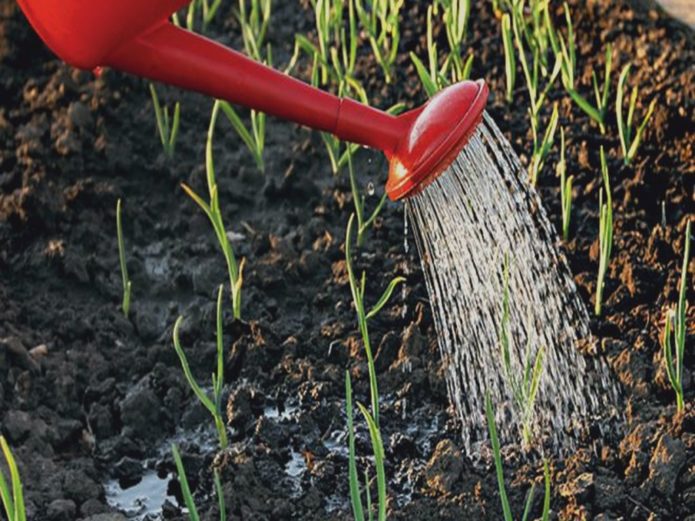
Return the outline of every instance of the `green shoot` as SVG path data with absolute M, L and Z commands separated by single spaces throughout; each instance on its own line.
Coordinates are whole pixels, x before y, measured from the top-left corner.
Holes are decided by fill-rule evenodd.
M 505 55 L 506 92 L 506 98 L 507 102 L 511 103 L 513 99 L 513 93 L 516 81 L 516 63 L 512 31 L 511 26 L 511 19 L 509 14 L 505 13 L 502 18 L 502 23 L 501 25 L 503 44 Z
M 188 517 L 190 521 L 200 521 L 200 517 L 189 485 L 182 459 L 177 446 L 172 444 L 172 451 L 182 495 L 188 512 Z M 213 472 L 213 480 L 218 501 L 218 506 L 220 517 L 220 521 L 227 521 L 226 510 L 226 505 L 219 473 L 216 468 Z
M 369 517 L 369 521 L 373 521 L 373 517 L 372 514 L 373 510 L 372 504 L 370 487 L 366 485 L 365 491 L 367 506 L 367 510 Z M 365 484 L 369 484 L 370 481 L 369 476 L 369 472 L 368 468 L 365 468 L 364 475 Z
M 433 36 L 433 16 L 436 4 L 428 8 L 427 23 L 427 43 L 428 67 L 411 51 L 410 56 L 425 92 L 430 97 L 449 85 L 470 78 L 473 61 L 473 54 L 469 55 L 465 62 L 461 58 L 460 51 L 452 49 L 440 67 L 437 45 Z M 451 8 L 445 8 L 444 20 L 451 19 L 455 16 Z M 465 12 L 464 7 L 456 7 L 464 11 L 458 11 L 459 14 Z M 447 29 L 447 33 L 453 32 L 459 29 Z M 450 45 L 457 45 L 459 49 L 461 42 L 452 44 L 450 39 Z M 463 23 L 464 33 L 461 39 L 465 34 L 465 23 Z
M 383 194 L 379 202 L 369 217 L 365 219 L 364 210 L 365 196 L 361 195 L 358 188 L 353 166 L 352 153 L 348 153 L 348 166 L 351 188 L 355 210 L 355 214 L 357 217 L 357 238 L 356 243 L 358 247 L 361 247 L 364 241 L 365 235 L 369 228 L 374 222 L 386 203 L 387 197 L 386 193 Z
M 545 18 L 549 31 L 550 42 L 557 60 L 561 63 L 561 79 L 565 89 L 575 103 L 593 120 L 597 123 L 602 134 L 606 132 L 606 119 L 608 108 L 610 85 L 610 77 L 612 69 L 612 45 L 607 45 L 605 53 L 605 62 L 603 84 L 599 89 L 599 81 L 594 71 L 592 75 L 592 81 L 596 106 L 594 106 L 577 91 L 575 74 L 576 66 L 576 46 L 573 26 L 569 6 L 564 2 L 565 15 L 567 26 L 567 39 L 563 37 L 553 29 L 548 10 L 545 11 Z
M 346 397 L 346 408 L 348 427 L 348 439 L 349 461 L 348 472 L 349 470 L 349 484 L 351 503 L 355 521 L 364 521 L 363 507 L 360 494 L 359 485 L 359 478 L 357 472 L 354 427 L 351 379 L 348 371 L 346 371 L 345 379 Z
M 451 53 L 458 53 L 460 57 L 460 49 L 466 37 L 471 8 L 471 0 L 435 0 L 434 6 L 437 11 L 440 4 L 443 6 L 443 20 Z
M 532 35 L 527 38 L 532 44 L 533 51 L 539 55 L 540 66 L 542 75 L 546 78 L 551 70 L 549 56 L 552 55 L 550 42 L 551 36 L 550 32 L 552 28 L 547 26 L 545 14 L 549 11 L 549 1 L 543 0 L 530 0 L 530 20 L 526 25 L 525 30 Z
M 572 202 L 573 176 L 567 177 L 567 166 L 565 152 L 565 135 L 564 128 L 561 128 L 561 136 L 560 159 L 556 167 L 557 174 L 560 179 L 561 211 L 562 209 L 562 236 L 564 241 L 568 241 L 570 228 Z
M 186 12 L 186 28 L 190 31 L 195 32 L 196 20 L 200 19 L 202 26 L 202 32 L 205 33 L 209 25 L 213 20 L 221 4 L 221 0 L 214 0 L 211 2 L 208 0 L 192 0 L 188 6 Z M 174 24 L 180 27 L 181 23 L 177 13 L 172 14 L 172 20 Z
M 222 306 L 223 286 L 220 286 L 218 291 L 216 321 L 217 365 L 216 372 L 212 374 L 212 387 L 213 399 L 210 399 L 206 393 L 199 385 L 192 374 L 186 355 L 180 343 L 179 332 L 183 317 L 179 316 L 174 326 L 173 335 L 174 348 L 178 356 L 186 379 L 190 387 L 200 402 L 212 415 L 219 440 L 220 448 L 227 448 L 228 442 L 226 427 L 223 419 L 221 402 L 224 379 L 224 352 L 222 328 Z
M 272 0 L 251 0 L 250 10 L 246 7 L 247 0 L 239 0 L 238 20 L 241 26 L 244 45 L 247 54 L 254 59 L 258 61 L 263 61 L 262 51 L 264 47 L 270 20 L 272 4 Z
M 490 439 L 493 452 L 494 463 L 495 467 L 499 493 L 503 511 L 504 521 L 513 521 L 511 510 L 504 480 L 503 466 L 502 464 L 500 444 L 497 433 L 494 413 L 490 394 L 486 392 L 485 403 L 487 420 Z
M 633 137 L 633 120 L 638 93 L 638 86 L 633 87 L 629 101 L 627 119 L 623 117 L 624 103 L 624 92 L 631 65 L 627 64 L 623 69 L 619 77 L 617 90 L 616 109 L 616 115 L 620 140 L 625 165 L 629 165 L 634 158 L 640 145 L 643 133 L 652 115 L 657 102 L 657 98 L 652 99 L 642 122 L 637 128 Z
M 331 0 L 312 0 L 318 44 L 313 43 L 306 35 L 296 35 L 294 54 L 285 72 L 289 73 L 295 66 L 301 54 L 305 54 L 311 59 L 312 65 L 311 84 L 316 87 L 327 88 L 334 88 L 338 96 L 356 99 L 363 103 L 368 104 L 367 92 L 355 75 L 355 67 L 359 40 L 357 15 L 355 9 L 355 0 Z M 355 152 L 359 147 L 354 144 L 345 144 L 332 134 L 321 132 L 321 137 L 329 157 L 333 173 L 337 174 L 347 163 L 347 155 Z M 391 113 L 401 110 L 400 105 L 392 109 Z
M 440 2 L 443 6 L 443 20 L 446 31 L 449 50 L 444 66 L 451 69 L 451 80 L 453 84 L 469 77 L 472 64 L 473 54 L 469 55 L 465 63 L 462 59 L 462 46 L 467 34 L 468 23 L 471 9 L 470 0 L 439 0 L 435 5 L 436 7 Z
M 226 101 L 219 100 L 218 102 L 229 122 L 252 154 L 257 168 L 261 173 L 265 172 L 264 150 L 265 146 L 266 122 L 266 114 L 255 110 L 251 110 L 249 114 L 250 122 L 250 129 L 248 129 L 235 109 Z
M 218 508 L 220 515 L 220 521 L 227 521 L 226 509 L 226 505 L 224 497 L 222 485 L 220 475 L 218 470 L 214 468 L 213 475 L 213 479 L 216 493 L 218 500 Z
M 26 514 L 22 484 L 17 465 L 11 450 L 5 438 L 0 435 L 0 447 L 4 456 L 10 475 L 10 484 L 9 486 L 2 472 L 0 472 L 0 499 L 4 508 L 8 521 L 26 521 Z
M 251 0 L 251 7 L 247 8 L 247 0 L 239 0 L 238 18 L 241 28 L 245 51 L 252 59 L 272 66 L 273 58 L 270 44 L 265 44 L 271 13 L 272 0 Z M 234 129 L 251 153 L 258 169 L 261 173 L 265 172 L 264 156 L 266 129 L 266 114 L 252 109 L 249 114 L 250 128 L 246 126 L 236 110 L 228 103 L 224 101 L 218 101 L 219 105 Z
M 364 306 L 364 299 L 366 279 L 366 273 L 362 272 L 361 280 L 357 281 L 352 265 L 352 232 L 355 216 L 353 212 L 350 217 L 346 231 L 345 250 L 346 264 L 352 296 L 357 315 L 359 329 L 361 334 L 367 358 L 369 375 L 372 413 L 377 426 L 379 425 L 379 398 L 376 371 L 368 327 L 368 321 L 377 315 L 388 302 L 398 284 L 406 282 L 403 277 L 394 277 L 375 305 L 367 312 Z
M 128 317 L 129 313 L 131 298 L 131 293 L 132 285 L 128 274 L 126 261 L 121 218 L 121 201 L 120 197 L 117 201 L 116 210 L 117 239 L 119 254 L 119 259 L 122 278 L 123 297 L 122 298 L 122 309 L 126 318 Z
M 502 463 L 501 450 L 495 422 L 495 415 L 490 394 L 486 392 L 485 401 L 486 416 L 491 443 L 500 499 L 502 506 L 504 521 L 513 521 L 513 516 L 506 489 L 504 478 L 504 471 Z M 544 485 L 545 493 L 542 513 L 541 517 L 542 521 L 548 521 L 550 512 L 550 501 L 551 497 L 550 484 L 550 471 L 547 463 L 544 459 Z M 527 496 L 523 513 L 522 521 L 528 521 L 535 494 L 535 483 L 531 488 Z
M 358 402 L 357 405 L 367 424 L 370 436 L 375 462 L 377 482 L 377 521 L 386 521 L 387 496 L 386 491 L 386 477 L 384 463 L 385 456 L 382 437 L 377 422 L 368 409 Z M 356 462 L 351 378 L 348 371 L 346 371 L 345 385 L 346 389 L 346 407 L 348 426 L 349 472 L 350 497 L 355 521 L 365 521 L 364 508 L 362 502 Z M 373 517 L 368 471 L 365 469 L 365 493 L 367 504 L 367 519 L 371 521 Z
M 504 283 L 502 309 L 502 317 L 499 331 L 501 356 L 503 364 L 505 378 L 511 390 L 514 405 L 522 422 L 521 433 L 524 447 L 529 448 L 533 440 L 533 422 L 535 414 L 535 403 L 543 369 L 544 359 L 544 348 L 542 347 L 537 350 L 535 357 L 532 355 L 531 342 L 527 342 L 523 371 L 519 374 L 512 362 L 510 330 L 510 303 L 509 280 L 510 261 L 508 255 L 505 255 L 504 270 Z
M 183 189 L 206 214 L 211 223 L 227 265 L 234 318 L 241 319 L 241 291 L 243 283 L 243 275 L 244 259 L 238 264 L 223 221 L 219 200 L 219 194 L 216 182 L 213 154 L 214 131 L 220 106 L 224 102 L 216 101 L 214 105 L 209 126 L 206 147 L 206 174 L 210 200 L 208 204 L 185 183 L 181 185 Z
M 374 454 L 377 480 L 377 496 L 378 514 L 377 519 L 380 521 L 386 521 L 386 509 L 387 505 L 386 496 L 386 481 L 384 464 L 385 456 L 382 438 L 380 430 L 374 419 L 368 410 L 358 401 L 357 405 L 364 418 L 367 423 Z M 369 481 L 367 478 L 366 484 L 368 488 Z M 370 502 L 370 518 L 371 516 L 371 500 Z
M 529 172 L 531 183 L 535 186 L 537 182 L 538 176 L 544 165 L 547 157 L 553 145 L 558 122 L 558 104 L 554 103 L 553 110 L 548 125 L 541 141 L 538 140 L 539 135 L 537 126 L 538 122 L 535 118 L 531 117 L 533 139 L 534 145 Z
M 546 158 L 553 144 L 558 120 L 557 104 L 554 105 L 553 111 L 545 132 L 541 134 L 540 123 L 540 114 L 548 93 L 555 82 L 560 72 L 560 61 L 556 60 L 554 69 L 549 74 L 545 74 L 545 53 L 543 41 L 545 33 L 531 30 L 524 14 L 524 2 L 522 1 L 514 6 L 511 19 L 512 30 L 516 47 L 524 78 L 526 82 L 530 105 L 528 110 L 533 139 L 533 150 L 529 167 L 529 175 L 531 183 L 535 185 Z M 546 78 L 545 86 L 541 87 L 541 78 Z M 531 62 L 527 58 L 527 53 L 531 54 Z
M 681 412 L 684 408 L 683 371 L 683 366 L 687 331 L 686 316 L 688 305 L 686 297 L 687 287 L 687 272 L 690 259 L 691 225 L 691 221 L 688 221 L 684 240 L 684 253 L 679 290 L 678 302 L 674 309 L 667 310 L 662 341 L 664 357 L 669 381 L 676 394 L 677 411 Z
M 500 14 L 503 19 L 505 14 L 509 14 L 511 18 L 510 22 L 517 24 L 517 28 L 521 33 L 529 53 L 538 66 L 536 73 L 540 73 L 543 78 L 547 78 L 553 74 L 554 69 L 550 67 L 551 43 L 551 35 L 552 27 L 547 24 L 547 13 L 549 9 L 549 2 L 545 0 L 530 0 L 528 7 L 525 0 L 515 0 L 506 3 L 505 12 Z M 512 36 L 507 29 L 508 36 Z
M 176 445 L 172 444 L 171 448 L 179 480 L 181 491 L 188 513 L 189 521 L 200 521 L 200 517 L 197 510 L 188 481 L 183 463 L 178 449 Z
M 613 221 L 612 198 L 609 175 L 603 147 L 600 148 L 601 170 L 606 197 L 606 201 L 604 204 L 603 195 L 603 189 L 600 193 L 600 214 L 599 237 L 600 255 L 595 302 L 595 315 L 600 317 L 602 310 L 603 295 L 605 287 L 605 278 L 610 260 L 613 242 Z
M 365 7 L 366 0 L 355 0 L 356 12 L 361 25 L 368 38 L 377 62 L 383 70 L 386 83 L 392 83 L 392 70 L 396 60 L 400 38 L 399 15 L 405 0 L 370 0 L 369 5 Z
M 170 118 L 169 108 L 166 106 L 162 108 L 156 89 L 151 82 L 149 86 L 155 113 L 156 123 L 162 146 L 166 157 L 170 159 L 174 156 L 176 142 L 178 134 L 180 122 L 180 103 L 176 101 L 174 110 L 173 119 Z
M 295 50 L 287 71 L 288 72 L 294 67 L 302 51 L 315 61 L 314 70 L 318 69 L 319 76 L 316 83 L 327 87 L 331 80 L 339 84 L 350 83 L 359 91 L 363 90 L 354 76 L 359 37 L 357 29 L 357 21 L 354 0 L 348 0 L 347 7 L 347 32 L 345 28 L 345 0 L 312 0 L 315 18 L 315 25 L 318 41 L 318 45 L 313 44 L 305 35 L 295 35 Z

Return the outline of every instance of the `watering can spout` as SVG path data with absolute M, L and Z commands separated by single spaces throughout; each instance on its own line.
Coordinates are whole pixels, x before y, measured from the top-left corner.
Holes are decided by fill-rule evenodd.
M 394 150 L 403 132 L 403 120 L 349 99 L 341 99 L 255 61 L 238 52 L 167 22 L 164 22 L 115 49 L 106 59 L 106 65 L 119 70 L 221 99 L 319 130 L 332 133 L 345 140 L 384 150 L 387 154 Z
M 396 117 L 350 99 L 342 99 L 308 85 L 201 36 L 175 26 L 168 21 L 168 16 L 190 0 L 91 0 L 88 5 L 79 0 L 18 0 L 20 6 L 45 43 L 66 62 L 83 69 L 105 66 L 221 99 L 319 130 L 335 134 L 338 138 L 382 150 L 391 163 L 387 192 L 393 201 L 415 193 L 447 166 L 466 141 L 480 120 L 487 95 L 487 88 L 483 82 L 463 82 L 439 93 L 425 106 Z

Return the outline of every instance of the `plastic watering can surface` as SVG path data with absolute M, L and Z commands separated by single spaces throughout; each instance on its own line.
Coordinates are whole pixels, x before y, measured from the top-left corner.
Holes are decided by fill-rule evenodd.
M 18 0 L 20 7 L 45 43 L 62 59 L 77 68 L 88 69 L 105 66 L 221 99 L 333 134 L 342 139 L 382 150 L 389 157 L 390 167 L 386 189 L 390 199 L 397 200 L 418 192 L 449 166 L 481 120 L 488 93 L 484 81 L 465 81 L 441 91 L 424 106 L 396 117 L 350 99 L 342 99 L 308 85 L 201 36 L 177 27 L 169 22 L 169 16 L 190 0 Z

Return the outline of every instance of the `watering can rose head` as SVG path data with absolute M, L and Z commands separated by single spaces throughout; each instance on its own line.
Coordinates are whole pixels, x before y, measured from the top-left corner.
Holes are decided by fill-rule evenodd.
M 412 112 L 417 114 L 390 158 L 389 175 L 385 190 L 393 201 L 414 195 L 423 189 L 450 166 L 468 141 L 482 119 L 484 109 L 488 95 L 488 87 L 482 80 L 461 82 L 439 92 L 424 106 Z
M 341 139 L 382 150 L 391 161 L 386 191 L 392 200 L 398 200 L 417 193 L 449 167 L 471 136 L 481 120 L 488 93 L 484 81 L 464 81 L 441 91 L 423 106 L 397 117 L 349 99 L 342 99 L 301 82 L 201 36 L 174 26 L 167 20 L 176 10 L 187 4 L 190 0 L 92 0 L 86 4 L 80 0 L 18 0 L 20 6 L 45 43 L 64 60 L 78 68 L 91 69 L 106 66 L 222 99 L 313 128 L 332 133 Z

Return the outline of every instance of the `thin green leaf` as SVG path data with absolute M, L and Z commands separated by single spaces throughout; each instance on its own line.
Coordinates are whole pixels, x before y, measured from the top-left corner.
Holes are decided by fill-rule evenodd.
M 5 438 L 0 435 L 0 445 L 10 473 L 10 479 L 12 486 L 12 501 L 14 514 L 9 518 L 15 521 L 26 521 L 26 512 L 23 493 L 23 489 L 19 472 L 13 455 Z M 6 483 L 4 488 L 7 488 Z
M 415 54 L 416 53 L 411 52 L 410 55 L 412 61 L 415 66 L 418 76 L 428 97 L 434 96 L 439 90 L 437 86 L 430 76 L 427 69 L 421 61 Z
M 530 514 L 531 509 L 535 495 L 535 484 L 533 484 L 527 496 L 523 513 L 522 517 L 522 521 L 527 521 Z
M 235 130 L 244 142 L 248 149 L 253 152 L 255 150 L 256 146 L 253 138 L 236 112 L 227 102 L 220 102 L 220 106 Z
M 506 94 L 506 98 L 508 102 L 511 102 L 513 98 L 513 92 L 516 80 L 516 63 L 513 39 L 511 27 L 511 19 L 509 14 L 505 13 L 502 18 L 502 30 L 503 46 L 505 54 Z
M 352 507 L 355 521 L 364 521 L 364 512 L 360 494 L 359 479 L 357 473 L 355 446 L 354 423 L 351 379 L 348 371 L 346 371 L 345 378 L 346 400 L 346 410 L 348 426 L 348 439 L 349 461 L 348 465 L 350 494 Z
M 215 377 L 216 382 L 215 389 L 215 399 L 217 408 L 219 411 L 221 405 L 220 402 L 223 383 L 224 385 L 224 353 L 223 330 L 223 321 L 222 304 L 223 300 L 224 286 L 220 284 L 218 291 L 216 310 L 216 336 L 217 358 L 217 371 Z
M 542 514 L 542 521 L 548 521 L 550 512 L 551 491 L 550 482 L 550 472 L 547 460 L 544 459 L 543 463 L 544 471 L 544 489 L 545 487 L 544 500 Z
M 131 295 L 132 285 L 128 274 L 123 235 L 121 215 L 122 202 L 120 198 L 117 200 L 116 213 L 117 235 L 117 240 L 119 255 L 119 261 L 122 279 L 122 289 L 123 293 L 122 302 L 122 309 L 125 316 L 127 318 L 129 314 Z
M 188 516 L 191 521 L 201 521 L 190 489 L 182 460 L 176 444 L 172 444 L 171 448 L 177 470 L 178 478 L 181 488 L 182 495 L 187 509 L 188 509 Z
M 180 326 L 183 320 L 183 316 L 179 316 L 175 323 L 173 331 L 173 341 L 175 350 L 179 358 L 186 380 L 196 396 L 204 407 L 215 417 L 217 414 L 217 410 L 214 404 L 198 384 L 191 372 L 189 364 L 186 355 L 181 346 L 179 336 L 179 332 Z
M 368 320 L 372 318 L 378 314 L 381 310 L 389 301 L 397 285 L 401 283 L 405 283 L 406 279 L 400 276 L 394 278 L 390 283 L 378 301 L 366 315 L 366 319 Z
M 226 509 L 226 505 L 221 481 L 218 469 L 214 469 L 213 474 L 213 479 L 215 487 L 217 497 L 218 501 L 218 507 L 220 515 L 220 521 L 227 521 Z
M 513 521 L 513 519 L 504 481 L 504 477 L 499 439 L 498 438 L 493 407 L 489 392 L 485 395 L 485 405 L 489 434 L 493 452 L 493 456 L 498 484 L 498 489 L 502 506 L 504 518 L 505 521 Z
M 374 419 L 367 409 L 363 405 L 358 402 L 357 405 L 365 419 L 368 425 L 375 461 L 377 482 L 378 514 L 378 521 L 386 521 L 386 481 L 384 465 L 384 451 L 382 439 L 380 431 Z
M 0 472 L 0 496 L 8 521 L 15 521 L 15 506 L 12 494 L 11 495 L 10 489 L 1 471 Z M 12 456 L 11 452 L 4 437 L 0 435 L 0 446 L 9 467 L 8 453 L 10 458 Z

